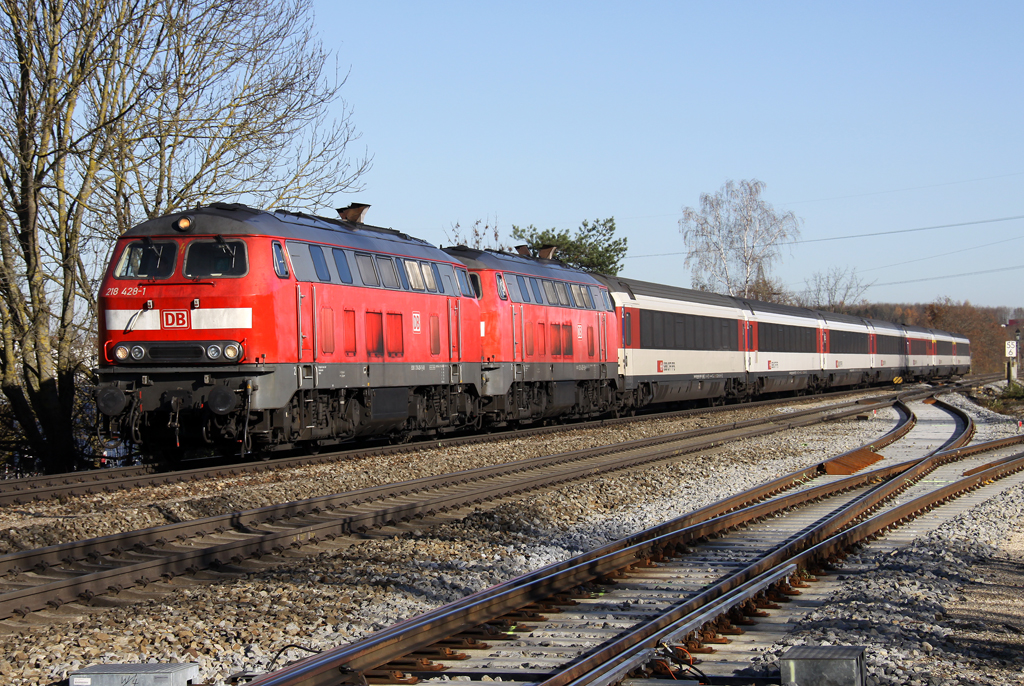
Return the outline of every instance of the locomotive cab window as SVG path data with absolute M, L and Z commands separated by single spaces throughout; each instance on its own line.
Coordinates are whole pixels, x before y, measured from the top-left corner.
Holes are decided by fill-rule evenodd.
M 481 296 L 482 292 L 482 287 L 480 279 L 479 274 L 471 271 L 470 276 L 470 281 L 473 289 L 475 293 L 475 296 L 478 300 Z
M 157 242 L 150 240 L 132 241 L 125 248 L 114 272 L 115 278 L 131 278 L 160 279 L 169 277 L 174 271 L 176 259 L 177 244 L 173 242 Z
M 219 237 L 215 240 L 197 240 L 190 243 L 186 251 L 184 262 L 183 273 L 186 278 L 231 277 L 242 277 L 248 272 L 246 247 L 244 242 L 240 240 L 226 240 Z
M 279 242 L 275 241 L 272 245 L 275 273 L 282 278 L 287 278 L 289 275 L 289 270 L 282 246 Z
M 505 284 L 504 279 L 500 273 L 496 275 L 496 280 L 498 293 L 499 297 L 503 300 L 508 300 L 508 293 Z

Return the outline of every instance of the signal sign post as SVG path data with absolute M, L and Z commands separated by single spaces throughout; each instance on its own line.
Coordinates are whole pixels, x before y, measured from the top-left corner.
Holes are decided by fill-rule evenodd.
M 1014 340 L 1005 342 L 1005 355 L 1007 359 L 1006 374 L 1008 384 L 1013 383 L 1016 378 L 1017 372 L 1018 342 Z

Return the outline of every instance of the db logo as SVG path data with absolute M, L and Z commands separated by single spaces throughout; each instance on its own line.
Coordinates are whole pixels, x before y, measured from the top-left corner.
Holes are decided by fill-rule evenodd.
M 663 361 L 658 359 L 657 364 L 657 372 L 659 373 L 663 373 L 664 371 Z
M 161 313 L 162 329 L 180 329 L 189 327 L 188 310 L 166 310 Z

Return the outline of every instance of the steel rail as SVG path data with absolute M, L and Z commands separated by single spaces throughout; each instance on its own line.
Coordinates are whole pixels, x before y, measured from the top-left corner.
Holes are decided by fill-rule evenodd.
M 950 454 L 969 440 L 974 431 L 973 421 L 963 411 L 942 402 L 943 407 L 966 421 L 962 430 L 947 443 L 952 449 L 945 451 L 937 448 L 918 460 L 898 478 L 886 481 L 838 509 L 812 530 L 778 548 L 687 601 L 673 607 L 671 611 L 630 631 L 541 682 L 539 686 L 582 686 L 587 683 L 584 676 L 597 674 L 607 669 L 608 663 L 663 632 L 667 627 L 754 578 L 780 565 L 798 562 L 800 553 L 819 544 L 837 534 L 857 520 L 878 509 L 883 503 L 904 490 L 935 468 L 941 460 L 936 458 L 944 453 L 943 459 L 956 459 Z
M 806 568 L 836 555 L 863 541 L 871 539 L 965 493 L 1024 469 L 1024 452 L 1019 452 L 999 463 L 881 513 L 854 527 L 837 534 L 763 572 L 757 577 L 718 596 L 717 600 L 704 603 L 704 596 L 713 595 L 718 589 L 709 589 L 684 605 L 690 612 L 674 619 L 653 631 L 646 625 L 602 649 L 603 662 L 598 659 L 588 660 L 589 671 L 579 673 L 583 668 L 576 665 L 541 682 L 540 686 L 606 686 L 648 660 L 658 644 L 674 642 L 737 605 L 753 597 L 768 585 L 784 579 L 800 568 Z
M 176 523 L 153 528 L 0 556 L 0 574 L 17 574 L 33 568 L 45 577 L 54 567 L 65 566 L 75 575 L 0 594 L 0 618 L 27 613 L 135 585 L 146 585 L 161 578 L 229 564 L 311 542 L 430 515 L 509 495 L 543 488 L 592 475 L 597 468 L 603 473 L 629 468 L 722 444 L 721 438 L 692 442 L 691 437 L 716 432 L 708 427 L 670 435 L 476 469 L 304 501 Z M 860 405 L 850 410 L 833 411 L 835 406 L 808 410 L 769 420 L 750 420 L 726 425 L 726 429 L 764 423 L 760 428 L 749 428 L 736 438 L 762 435 L 817 422 L 831 421 L 863 411 Z M 326 512 L 386 497 L 395 498 L 424 490 L 448 488 L 454 491 L 414 502 L 373 508 L 368 511 L 330 514 Z M 80 575 L 71 569 L 81 560 L 121 555 L 130 548 L 149 555 L 149 559 Z M 196 548 L 153 550 L 149 546 L 166 546 L 171 540 L 236 530 L 244 535 L 238 540 Z M 312 522 L 270 532 L 255 530 L 261 525 L 295 517 L 313 518 Z M 467 489 L 460 485 L 488 480 L 492 483 Z M 592 467 L 585 462 L 603 458 L 607 463 Z M 516 476 L 533 471 L 536 476 Z M 622 455 L 607 461 L 608 454 Z M 566 467 L 551 473 L 552 467 Z
M 827 394 L 769 399 L 740 404 L 722 405 L 618 418 L 607 418 L 546 427 L 522 427 L 507 431 L 480 435 L 425 439 L 415 443 L 392 445 L 374 445 L 339 451 L 213 466 L 163 472 L 150 465 L 71 472 L 61 474 L 0 480 L 0 505 L 20 504 L 57 497 L 90 494 L 209 478 L 237 476 L 244 473 L 255 473 L 355 459 L 362 457 L 409 453 L 422 449 L 428 443 L 430 447 L 475 444 L 516 436 L 541 435 L 571 429 L 583 429 L 649 420 L 737 410 L 790 403 L 808 402 L 822 398 L 836 398 L 864 392 L 864 389 L 852 389 Z M 980 380 L 947 384 L 952 388 L 976 385 Z
M 667 525 L 660 526 L 655 537 L 643 540 L 641 535 L 596 550 L 567 562 L 553 565 L 474 595 L 433 612 L 386 629 L 368 640 L 308 659 L 255 681 L 262 686 L 308 686 L 335 683 L 342 672 L 361 672 L 386 664 L 396 658 L 432 643 L 465 627 L 488 621 L 507 612 L 527 605 L 650 557 L 653 551 L 675 545 L 681 540 L 691 540 L 720 531 L 761 516 L 819 498 L 830 492 L 837 492 L 906 471 L 919 461 L 914 460 L 900 465 L 862 474 L 722 515 L 712 520 L 670 531 Z M 963 435 L 972 430 L 968 423 L 959 434 Z M 857 513 L 854 508 L 845 520 L 851 520 Z M 836 528 L 846 521 L 833 519 Z

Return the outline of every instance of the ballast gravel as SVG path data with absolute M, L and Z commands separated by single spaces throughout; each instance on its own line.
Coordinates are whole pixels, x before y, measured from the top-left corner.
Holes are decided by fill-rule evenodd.
M 371 538 L 348 548 L 323 550 L 241 575 L 205 575 L 120 593 L 124 602 L 108 607 L 70 606 L 23 621 L 0 622 L 0 676 L 13 686 L 52 683 L 85 666 L 101 662 L 197 662 L 201 681 L 220 684 L 233 673 L 268 670 L 276 654 L 292 644 L 316 651 L 335 647 L 497 583 L 630 534 L 871 440 L 892 427 L 896 412 L 881 409 L 874 420 L 840 422 L 732 444 L 710 453 L 547 491 L 423 530 L 411 530 L 389 538 Z M 139 527 L 135 520 L 165 523 L 167 516 L 187 518 L 447 471 L 664 433 L 722 421 L 713 415 L 707 419 L 673 420 L 559 434 L 555 437 L 460 449 L 450 448 L 293 471 L 283 475 L 163 490 L 164 501 L 133 492 L 67 502 L 50 509 L 41 503 L 20 513 L 0 512 L 10 549 L 39 546 L 36 540 L 56 541 Z M 273 665 L 278 666 L 309 654 L 291 647 Z M 49 537 L 34 519 L 66 524 Z M 103 519 L 122 520 L 102 526 Z

